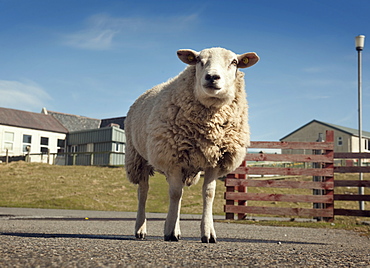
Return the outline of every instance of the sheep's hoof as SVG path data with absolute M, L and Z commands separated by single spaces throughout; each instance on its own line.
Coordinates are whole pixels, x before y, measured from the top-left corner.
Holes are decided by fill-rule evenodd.
M 140 240 L 144 240 L 146 237 L 146 235 L 142 233 L 136 233 L 135 235 L 136 239 Z
M 164 238 L 165 241 L 179 241 L 180 239 L 180 235 L 175 236 L 173 232 L 169 235 L 165 235 Z
M 216 238 L 211 235 L 211 236 L 209 239 L 207 236 L 203 236 L 201 239 L 202 243 L 216 243 Z

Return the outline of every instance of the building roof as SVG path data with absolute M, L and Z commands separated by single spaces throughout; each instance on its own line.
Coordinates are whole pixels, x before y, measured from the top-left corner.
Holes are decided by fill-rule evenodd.
M 313 120 L 299 128 L 280 139 L 280 141 L 285 139 L 296 132 L 300 130 L 308 125 L 313 123 L 315 122 L 331 128 L 353 136 L 358 136 L 358 129 L 355 129 L 341 126 L 329 123 L 327 123 L 320 121 L 313 119 L 315 120 Z M 370 132 L 364 131 L 362 131 L 363 138 L 364 137 L 370 138 Z
M 85 130 L 96 129 L 100 127 L 101 121 L 100 119 L 89 118 L 84 116 L 75 115 L 57 112 L 51 111 L 47 111 L 46 108 L 42 108 L 42 113 L 50 115 L 53 117 L 63 125 L 69 132 Z
M 101 124 L 100 126 L 101 128 L 109 126 L 116 124 L 122 129 L 124 129 L 124 124 L 126 117 L 115 117 L 117 118 L 113 118 L 103 119 L 101 120 Z
M 45 114 L 40 113 L 36 113 L 18 110 L 0 107 L 0 125 L 5 125 L 9 126 L 26 128 L 30 129 L 41 130 L 60 133 L 68 133 L 68 130 L 57 120 L 53 116 Z

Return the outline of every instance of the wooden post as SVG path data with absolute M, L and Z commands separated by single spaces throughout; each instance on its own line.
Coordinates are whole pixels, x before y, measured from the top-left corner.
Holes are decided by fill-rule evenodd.
M 6 149 L 6 164 L 10 163 L 9 162 L 9 156 L 8 149 Z
M 225 218 L 227 220 L 234 220 L 234 213 L 226 213 Z M 235 191 L 235 187 L 233 186 L 226 186 L 226 192 L 233 192 Z M 225 185 L 227 181 L 230 177 L 230 179 L 234 179 L 235 178 L 235 174 L 228 174 L 225 180 Z M 233 205 L 235 204 L 234 200 L 227 200 L 226 198 L 226 205 Z
M 328 209 L 332 210 L 332 213 L 333 217 L 325 217 L 324 220 L 330 222 L 334 221 L 334 190 L 325 190 L 325 195 L 330 195 L 333 197 L 332 201 L 333 199 L 332 203 L 329 203 L 325 204 L 325 208 Z M 324 168 L 330 168 L 334 169 L 334 146 L 333 144 L 332 150 L 327 150 L 326 149 L 325 154 L 331 157 L 331 159 L 333 159 L 332 163 L 326 163 L 324 166 Z M 326 142 L 330 142 L 333 143 L 334 141 L 334 131 L 326 131 Z M 324 179 L 325 182 L 333 182 L 334 184 L 334 174 L 333 172 L 332 176 L 325 176 Z
M 323 209 L 325 205 L 322 203 L 313 203 L 313 209 Z M 320 189 L 313 189 L 313 195 L 324 195 L 324 190 Z M 321 176 L 313 176 L 313 181 L 316 182 L 321 182 L 323 181 L 323 177 Z M 312 167 L 315 168 L 320 168 L 320 170 L 323 166 L 323 164 L 321 163 L 312 163 Z M 315 155 L 319 155 L 323 154 L 323 151 L 321 150 L 315 150 L 314 148 L 313 153 Z M 319 134 L 319 136 L 317 140 L 315 141 L 320 142 L 324 142 L 323 136 Z M 323 219 L 323 217 L 314 217 L 315 220 L 322 221 Z
M 30 159 L 30 151 L 28 150 L 26 154 L 26 159 L 25 159 L 27 163 L 31 162 Z
M 50 164 L 50 150 L 48 147 L 47 156 L 47 163 Z
M 243 186 L 238 186 L 238 192 L 247 192 L 247 187 Z M 246 206 L 247 202 L 246 200 L 238 200 L 238 206 Z M 245 213 L 238 213 L 238 220 L 240 220 L 245 219 L 246 215 Z M 237 174 L 239 180 L 240 179 L 246 179 L 247 177 L 247 175 L 245 174 Z M 242 166 L 246 167 L 246 161 L 243 161 L 241 165 Z

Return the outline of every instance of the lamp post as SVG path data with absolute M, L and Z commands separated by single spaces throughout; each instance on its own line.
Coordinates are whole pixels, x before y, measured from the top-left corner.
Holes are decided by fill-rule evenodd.
M 361 53 L 364 47 L 365 36 L 363 35 L 359 35 L 355 37 L 355 41 L 356 49 L 358 53 L 358 124 L 359 144 L 359 153 L 362 153 L 362 55 Z M 360 210 L 364 210 L 365 205 L 364 201 L 359 201 L 359 208 Z M 359 195 L 364 195 L 364 188 L 359 186 L 358 191 Z M 361 156 L 358 160 L 358 166 L 361 167 L 362 163 L 362 161 Z M 360 171 L 359 176 L 359 180 L 363 180 L 363 175 Z

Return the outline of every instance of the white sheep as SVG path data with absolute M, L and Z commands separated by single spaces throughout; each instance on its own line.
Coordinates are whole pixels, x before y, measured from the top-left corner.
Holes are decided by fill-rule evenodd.
M 216 243 L 216 235 L 213 223 L 212 207 L 215 193 L 216 179 L 236 169 L 241 163 L 246 153 L 246 148 L 249 144 L 248 110 L 244 85 L 244 73 L 237 69 L 253 66 L 260 58 L 254 53 L 247 53 L 239 55 L 222 48 L 211 48 L 198 52 L 187 49 L 177 51 L 178 57 L 189 66 L 176 77 L 149 90 L 139 97 L 130 108 L 125 122 L 126 144 L 126 159 L 125 166 L 129 180 L 133 183 L 138 184 L 138 208 L 135 229 L 135 238 L 144 239 L 147 233 L 146 226 L 145 206 L 147 198 L 149 177 L 156 170 L 166 175 L 169 186 L 170 205 L 164 228 L 164 240 L 169 241 L 178 241 L 181 236 L 179 222 L 181 202 L 184 185 L 190 186 L 197 182 L 200 176 L 200 172 L 204 170 L 203 199 L 203 212 L 201 224 L 201 241 L 205 243 Z

